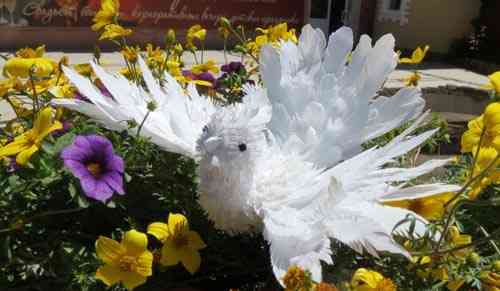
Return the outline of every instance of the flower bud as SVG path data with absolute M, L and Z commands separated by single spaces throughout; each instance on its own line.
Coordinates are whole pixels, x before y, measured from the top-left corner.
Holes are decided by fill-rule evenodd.
M 155 111 L 157 108 L 157 106 L 155 102 L 153 101 L 151 101 L 147 103 L 147 109 L 150 111 Z
M 220 17 L 218 22 L 220 26 L 225 28 L 228 29 L 231 27 L 231 23 L 230 23 L 229 19 L 228 19 L 225 17 Z
M 475 252 L 471 252 L 467 258 L 468 262 L 475 266 L 479 265 L 481 261 L 481 259 L 480 255 Z
M 175 44 L 176 40 L 176 35 L 175 30 L 171 29 L 169 29 L 165 37 L 165 42 L 167 46 L 173 46 Z
M 500 260 L 496 260 L 495 262 L 494 260 L 493 267 L 494 268 L 496 272 L 500 272 Z

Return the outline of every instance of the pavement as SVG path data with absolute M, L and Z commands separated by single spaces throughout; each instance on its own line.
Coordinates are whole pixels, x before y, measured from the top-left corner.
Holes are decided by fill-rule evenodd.
M 482 90 L 481 86 L 489 82 L 487 76 L 479 74 L 460 68 L 440 63 L 430 63 L 417 68 L 422 77 L 419 84 L 423 89 L 430 88 L 436 88 L 450 86 Z M 400 88 L 405 86 L 404 79 L 413 73 L 415 67 L 403 65 L 397 68 L 394 72 L 390 74 L 385 86 L 389 88 Z M 48 52 L 47 56 L 57 60 L 65 55 L 69 57 L 70 64 L 87 63 L 92 57 L 92 53 L 78 53 Z M 103 65 L 110 71 L 115 72 L 125 65 L 124 64 L 122 57 L 119 53 L 102 53 Z M 203 54 L 205 60 L 211 59 L 220 64 L 225 63 L 225 57 L 229 61 L 234 61 L 241 60 L 241 56 L 227 54 L 226 57 L 222 51 L 207 51 Z M 0 101 L 0 120 L 7 120 L 13 117 L 13 113 L 8 105 L 4 101 Z M 196 62 L 191 53 L 187 53 L 183 56 L 183 60 L 188 67 Z M 0 68 L 3 67 L 4 60 L 0 58 Z

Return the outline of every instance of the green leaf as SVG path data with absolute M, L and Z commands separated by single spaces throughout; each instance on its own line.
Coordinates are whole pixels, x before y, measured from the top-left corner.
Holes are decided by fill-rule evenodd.
M 77 200 L 79 207 L 84 208 L 88 208 L 90 204 L 90 202 L 85 198 L 80 195 L 77 198 Z
M 73 141 L 75 137 L 75 134 L 71 132 L 69 133 L 67 133 L 60 137 L 59 137 L 54 145 L 54 150 L 55 154 L 56 154 L 60 153 L 63 149 L 71 144 L 72 144 Z

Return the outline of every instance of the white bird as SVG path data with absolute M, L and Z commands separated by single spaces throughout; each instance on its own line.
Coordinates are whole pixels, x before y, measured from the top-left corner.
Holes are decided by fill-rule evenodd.
M 386 251 L 409 256 L 408 252 L 391 238 L 394 226 L 409 215 L 415 216 L 421 223 L 417 225 L 415 232 L 423 236 L 426 220 L 409 210 L 383 205 L 384 201 L 418 198 L 458 190 L 455 185 L 433 184 L 404 187 L 405 182 L 445 164 L 448 160 L 433 160 L 413 168 L 396 168 L 388 165 L 432 136 L 435 130 L 409 137 L 425 116 L 421 114 L 424 104 L 419 89 L 406 87 L 390 98 L 376 95 L 397 63 L 393 37 L 385 34 L 373 47 L 369 36 L 363 36 L 353 53 L 353 32 L 345 26 L 331 35 L 328 44 L 322 32 L 305 25 L 298 43 L 282 42 L 280 48 L 263 47 L 260 66 L 264 87 L 246 86 L 242 103 L 221 107 L 200 96 L 192 84 L 185 91 L 169 74 L 165 75 L 166 85 L 162 87 L 140 58 L 139 63 L 148 91 L 118 75 L 111 75 L 93 63 L 93 69 L 114 98 L 106 97 L 87 79 L 66 68 L 65 73 L 72 82 L 92 103 L 71 99 L 55 100 L 55 104 L 79 111 L 99 121 L 110 129 L 127 130 L 126 120 L 144 123 L 141 134 L 167 151 L 189 156 L 199 162 L 199 202 L 218 228 L 231 233 L 262 232 L 270 247 L 271 263 L 277 279 L 281 280 L 290 265 L 297 265 L 310 271 L 314 280 L 321 281 L 321 261 L 332 264 L 331 240 L 339 241 L 362 253 L 366 251 L 373 255 Z M 385 146 L 362 151 L 362 144 L 418 117 L 417 122 Z M 150 102 L 155 102 L 157 108 L 146 117 Z

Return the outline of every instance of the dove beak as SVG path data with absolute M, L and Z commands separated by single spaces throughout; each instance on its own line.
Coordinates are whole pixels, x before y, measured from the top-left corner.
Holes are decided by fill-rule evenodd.
M 210 137 L 204 142 L 204 146 L 207 152 L 209 153 L 213 153 L 222 142 L 222 138 L 218 137 Z

